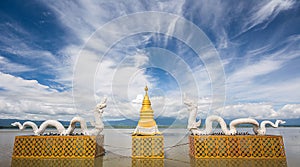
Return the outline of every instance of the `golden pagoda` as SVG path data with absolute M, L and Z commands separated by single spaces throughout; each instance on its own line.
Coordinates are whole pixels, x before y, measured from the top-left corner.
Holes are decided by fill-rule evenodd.
M 151 103 L 148 94 L 148 88 L 146 85 L 145 90 L 145 95 L 142 103 L 142 107 L 140 111 L 140 120 L 139 118 L 138 124 L 134 132 L 133 131 L 133 135 L 152 135 L 161 134 L 158 129 L 157 126 L 156 122 L 154 119 L 154 112 L 151 107 Z

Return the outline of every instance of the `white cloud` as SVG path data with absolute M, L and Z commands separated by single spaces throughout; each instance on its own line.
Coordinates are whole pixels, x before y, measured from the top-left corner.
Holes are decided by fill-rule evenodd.
M 135 2 L 135 6 L 129 5 L 132 2 L 110 2 L 81 1 L 77 2 L 69 2 L 47 3 L 59 18 L 62 25 L 73 32 L 76 37 L 80 39 L 81 44 L 86 41 L 89 40 L 83 47 L 80 53 L 85 58 L 81 58 L 76 61 L 75 76 L 73 84 L 74 88 L 75 102 L 78 107 L 91 107 L 100 97 L 105 95 L 109 96 L 112 101 L 109 105 L 112 110 L 110 116 L 122 115 L 120 111 L 130 115 L 132 107 L 124 107 L 130 105 L 130 101 L 143 90 L 144 85 L 152 83 L 154 88 L 157 84 L 154 76 L 145 75 L 145 68 L 154 66 L 162 69 L 171 74 L 178 82 L 182 90 L 197 96 L 202 87 L 198 88 L 196 82 L 203 84 L 205 92 L 200 92 L 203 94 L 210 94 L 210 85 L 206 70 L 193 71 L 197 76 L 193 76 L 185 63 L 177 59 L 167 59 L 167 57 L 146 55 L 139 54 L 136 48 L 130 51 L 126 49 L 129 46 L 137 46 L 140 44 L 147 44 L 147 39 L 156 39 L 152 34 L 129 40 L 123 46 L 119 46 L 120 51 L 118 52 L 109 47 L 108 44 L 114 44 L 110 41 L 117 39 L 122 35 L 130 30 L 130 28 L 136 29 L 135 25 L 141 25 L 148 20 L 140 19 L 130 20 L 133 22 L 122 24 L 112 24 L 106 33 L 102 33 L 96 32 L 90 39 L 90 35 L 102 26 L 113 19 L 123 15 L 147 10 L 173 13 L 181 15 L 185 1 L 178 2 L 166 1 L 158 3 L 144 3 Z M 164 21 L 163 18 L 155 17 L 151 17 L 151 23 L 159 33 L 160 29 L 169 35 L 173 35 L 174 30 L 191 35 L 187 30 L 181 30 L 178 21 L 179 16 L 173 20 Z M 101 58 L 107 49 L 112 49 L 111 58 Z M 169 101 L 176 101 L 179 97 L 175 97 Z M 96 99 L 90 96 L 96 92 Z M 200 74 L 201 79 L 194 81 Z M 161 63 L 166 65 L 159 66 Z M 147 26 L 144 30 L 148 30 Z M 94 70 L 96 66 L 98 70 Z M 174 24 L 169 24 L 169 21 Z M 216 81 L 216 78 L 211 79 Z M 176 102 L 181 105 L 181 102 Z M 78 69 L 78 63 L 80 64 Z
M 67 27 L 71 30 L 77 35 L 80 40 L 86 41 L 93 32 L 108 22 L 115 18 L 126 15 L 132 13 L 139 12 L 143 12 L 147 10 L 152 11 L 162 11 L 181 14 L 182 5 L 186 1 L 177 1 L 175 2 L 171 1 L 167 1 L 156 3 L 149 3 L 145 1 L 141 2 L 133 1 L 97 1 L 85 0 L 83 1 L 62 1 L 49 3 L 49 1 L 45 1 L 45 4 L 53 10 L 60 20 L 62 25 Z M 118 28 L 116 26 L 116 31 Z
M 300 81 L 299 77 L 294 79 L 291 79 L 279 82 L 276 82 L 264 85 L 254 85 L 252 90 L 249 90 L 249 99 L 255 97 L 259 100 L 263 100 L 267 101 L 267 100 L 274 103 L 286 103 L 284 104 L 291 103 L 299 103 L 299 99 L 300 93 L 298 90 L 300 89 L 300 85 L 298 84 Z
M 37 91 L 41 90 L 45 90 L 49 88 L 48 86 L 41 85 L 35 80 L 23 80 L 22 78 L 13 76 L 11 75 L 0 72 L 1 82 L 1 87 L 3 87 L 7 90 L 14 91 L 22 91 L 30 87 L 35 88 L 31 90 Z M 21 90 L 16 90 L 16 88 L 20 89 Z
M 108 48 L 108 44 L 112 44 L 112 41 L 119 38 L 121 34 L 130 30 L 127 29 L 141 21 L 143 22 L 146 20 L 134 20 L 135 23 L 124 25 L 115 24 L 108 29 L 105 33 L 93 33 L 102 26 L 113 19 L 126 14 L 144 11 L 146 6 L 149 10 L 168 11 L 180 11 L 182 4 L 173 2 L 162 2 L 157 5 L 155 3 L 145 4 L 137 2 L 133 6 L 126 2 L 79 1 L 77 2 L 70 2 L 46 3 L 54 12 L 59 18 L 61 25 L 72 31 L 75 36 L 79 39 L 79 43 L 82 44 L 87 41 L 89 42 L 79 47 L 84 47 L 80 51 L 80 56 L 74 63 L 73 88 L 73 92 L 76 108 L 82 108 L 91 107 L 103 96 L 109 96 L 108 106 L 110 106 L 112 111 L 108 116 L 120 116 L 123 114 L 116 110 L 121 110 L 125 113 L 130 113 L 132 107 L 126 108 L 123 102 L 130 106 L 131 99 L 140 93 L 146 83 L 150 84 L 155 79 L 145 74 L 143 67 L 148 61 L 147 57 L 137 52 L 137 48 L 131 51 L 125 49 L 129 46 L 136 46 L 140 44 L 146 44 L 152 35 L 144 35 L 134 40 L 128 40 L 123 46 L 119 47 L 120 51 L 113 50 L 109 58 L 101 57 Z M 95 98 L 90 95 L 95 94 Z M 122 27 L 124 32 L 120 31 Z M 152 20 L 153 23 L 157 21 Z M 141 42 L 139 44 L 137 40 Z
M 219 109 L 218 114 L 219 112 L 219 115 L 224 117 L 225 118 L 248 118 L 264 119 L 275 118 L 277 115 L 273 108 L 274 107 L 270 104 L 262 103 L 244 103 L 242 104 L 228 105 L 223 108 L 225 109 Z
M 61 92 L 57 91 L 55 86 L 46 86 L 39 83 L 35 80 L 29 80 L 2 73 L 0 87 L 4 90 L 0 97 L 0 109 L 6 117 L 15 117 L 19 118 L 24 115 L 38 119 L 50 118 L 54 119 L 61 118 L 69 119 L 73 115 L 84 115 L 88 117 L 92 115 L 90 111 L 103 96 L 108 96 L 108 106 L 104 116 L 108 118 L 138 118 L 140 106 L 132 104 L 137 95 L 144 93 L 143 89 L 146 83 L 151 88 L 159 87 L 156 76 L 146 75 L 146 68 L 155 67 L 164 70 L 175 78 L 178 85 L 179 90 L 169 92 L 164 90 L 161 96 L 150 96 L 156 116 L 188 117 L 188 115 L 182 102 L 181 93 L 186 92 L 194 98 L 199 98 L 199 109 L 203 117 L 209 115 L 211 104 L 215 99 L 211 99 L 212 93 L 211 82 L 216 82 L 220 76 L 217 75 L 210 79 L 209 72 L 214 73 L 218 72 L 221 67 L 215 67 L 208 71 L 205 66 L 199 65 L 201 60 L 191 61 L 195 66 L 191 68 L 180 56 L 168 54 L 158 55 L 152 55 L 148 52 L 137 48 L 138 45 L 147 45 L 149 39 L 156 41 L 156 37 L 151 34 L 142 35 L 135 38 L 127 39 L 125 43 L 120 42 L 116 48 L 112 47 L 108 54 L 101 57 L 108 48 L 107 44 L 111 44 L 111 40 L 118 39 L 121 35 L 120 29 L 125 27 L 124 33 L 130 26 L 116 24 L 104 34 L 97 33 L 90 38 L 95 31 L 112 19 L 129 14 L 146 10 L 168 12 L 183 15 L 186 1 L 167 1 L 156 3 L 129 1 L 89 1 L 63 1 L 51 2 L 45 1 L 45 3 L 59 19 L 61 24 L 68 32 L 72 32 L 76 41 L 70 41 L 69 45 L 61 49 L 59 54 L 63 55 L 62 59 L 50 52 L 29 46 L 12 33 L 8 33 L 11 38 L 1 35 L 8 45 L 13 46 L 5 48 L 7 52 L 25 56 L 28 60 L 37 59 L 43 63 L 56 77 L 53 81 L 58 82 L 69 88 L 74 84 L 73 94 L 75 98 L 76 112 L 73 103 L 72 91 L 68 90 Z M 276 83 L 265 85 L 255 84 L 254 79 L 271 73 L 283 67 L 284 63 L 292 59 L 292 52 L 287 59 L 277 59 L 282 53 L 287 54 L 286 49 L 260 60 L 252 61 L 248 64 L 243 65 L 228 77 L 227 84 L 230 99 L 238 98 L 243 100 L 264 99 L 278 100 L 287 97 L 286 101 L 293 100 L 297 102 L 299 86 L 294 83 L 300 83 L 297 79 L 282 83 Z M 212 2 L 203 1 L 197 6 L 201 8 L 192 17 L 199 17 L 201 21 L 212 29 L 218 38 L 217 47 L 226 48 L 231 45 L 227 29 L 231 18 L 237 13 L 244 11 L 245 7 L 238 6 L 233 12 L 227 8 L 230 4 L 222 1 Z M 250 18 L 241 31 L 246 31 L 259 24 L 273 20 L 280 12 L 291 8 L 295 1 L 263 1 L 250 11 Z M 225 105 L 224 117 L 229 117 L 233 115 L 247 117 L 279 116 L 281 112 L 295 110 L 295 116 L 298 112 L 297 105 L 287 106 L 275 113 L 271 104 L 264 103 L 252 104 Z M 0 58 L 0 71 L 23 72 L 33 68 L 10 62 L 4 58 Z M 172 35 L 177 31 L 181 31 L 180 27 L 176 27 L 178 19 L 177 17 L 165 30 L 168 35 Z M 160 26 L 168 25 L 157 17 L 151 21 L 157 30 L 165 28 Z M 250 56 L 263 54 L 272 47 L 265 47 L 247 54 Z M 11 27 L 22 34 L 29 34 L 18 25 Z M 130 25 L 139 25 L 145 20 L 135 20 Z M 183 51 L 177 54 L 187 56 Z M 85 56 L 78 60 L 78 55 Z M 184 30 L 183 34 L 191 34 Z M 226 67 L 233 64 L 225 63 Z M 164 46 L 168 44 L 166 39 Z M 296 51 L 293 55 L 299 55 Z M 125 49 L 130 46 L 131 50 Z M 262 113 L 253 112 L 258 110 Z M 228 17 L 228 22 L 224 20 Z M 220 87 L 225 85 L 216 85 Z
M 96 93 L 96 100 L 102 97 L 100 96 L 113 94 L 111 100 L 115 100 L 110 105 L 112 111 L 109 116 L 124 117 L 124 115 L 137 115 L 132 113 L 133 108 L 131 102 L 137 95 L 141 93 L 145 84 L 150 81 L 154 81 L 155 87 L 155 80 L 153 77 L 144 75 L 143 67 L 150 61 L 152 65 L 156 65 L 152 58 L 150 60 L 144 59 L 148 57 L 135 54 L 134 59 L 130 59 L 126 56 L 119 56 L 125 53 L 128 55 L 134 55 L 137 51 L 126 51 L 122 50 L 125 46 L 119 47 L 122 52 L 117 52 L 109 59 L 104 59 L 100 61 L 97 56 L 101 55 L 107 48 L 105 40 L 117 39 L 119 27 L 111 27 L 110 32 L 106 32 L 105 36 L 110 38 L 103 39 L 99 36 L 89 40 L 93 40 L 85 47 L 91 50 L 82 50 L 89 55 L 88 51 L 99 50 L 94 53 L 94 58 L 87 60 L 85 70 L 80 76 L 82 84 L 81 90 L 90 89 Z M 91 33 L 108 21 L 119 16 L 135 12 L 144 11 L 144 5 L 139 3 L 133 6 L 129 7 L 123 2 L 118 5 L 114 4 L 118 2 L 112 2 L 104 4 L 100 2 L 89 1 L 86 3 L 74 3 L 68 4 L 64 2 L 50 4 L 50 7 L 55 10 L 60 17 L 62 24 L 72 30 L 82 41 L 86 41 Z M 253 82 L 253 80 L 273 72 L 281 68 L 287 60 L 275 58 L 278 56 L 271 56 L 264 59 L 251 62 L 240 68 L 228 77 L 227 83 L 230 100 L 234 97 L 245 99 L 252 100 L 259 96 L 262 99 L 270 97 L 265 90 L 275 89 L 281 85 L 276 85 L 268 87 L 261 87 Z M 226 29 L 228 25 L 221 20 L 228 16 L 233 17 L 227 9 L 228 4 L 221 2 L 216 3 L 203 3 L 200 12 L 201 21 L 212 24 L 211 28 L 220 35 L 219 48 L 227 47 L 230 43 Z M 173 75 L 178 81 L 182 90 L 192 91 L 198 90 L 202 96 L 211 96 L 210 83 L 205 68 L 193 69 L 194 76 L 188 77 L 180 72 L 187 74 L 186 70 L 172 72 L 172 62 L 163 60 L 165 58 L 159 58 L 160 63 L 167 64 L 160 67 Z M 254 26 L 273 19 L 282 11 L 288 9 L 293 6 L 293 1 L 264 1 L 255 6 L 249 14 L 251 19 L 241 31 L 247 30 Z M 182 9 L 183 3 L 177 5 L 173 11 L 171 8 L 175 4 L 167 2 L 165 3 L 160 3 L 158 7 L 152 4 L 148 5 L 148 9 L 152 9 L 160 11 L 170 11 L 178 14 L 182 13 Z M 96 76 L 95 85 L 84 85 L 86 82 L 85 78 L 90 70 L 87 68 L 99 64 L 96 74 L 90 74 Z M 133 46 L 138 42 L 128 40 L 127 46 Z M 238 13 L 245 10 L 245 7 L 235 9 L 234 13 Z M 196 89 L 191 89 L 193 79 L 196 79 Z M 175 29 L 171 25 L 168 29 L 171 35 Z M 164 104 L 157 105 L 161 107 L 170 104 L 165 99 Z M 178 69 L 185 69 L 185 67 L 177 64 Z M 154 25 L 161 22 L 156 20 L 152 20 Z M 150 35 L 146 35 L 143 39 L 150 39 Z M 85 97 L 83 93 L 77 97 Z M 206 104 L 205 108 L 210 106 L 210 104 Z M 208 13 L 213 13 L 207 18 Z M 248 90 L 251 86 L 254 90 Z M 142 20 L 134 20 L 138 22 Z M 257 92 L 261 93 L 257 96 Z
M 253 50 L 248 50 L 243 57 L 243 61 L 239 61 L 242 63 L 238 63 L 234 60 L 224 66 L 231 69 L 233 65 L 235 70 L 228 73 L 226 84 L 227 98 L 230 103 L 241 101 L 261 101 L 274 103 L 275 106 L 291 103 L 299 103 L 299 98 L 300 94 L 298 90 L 300 89 L 299 82 L 299 78 L 293 76 L 295 73 L 288 70 L 293 61 L 298 59 L 300 54 L 299 49 L 299 35 L 294 35 L 282 41 L 279 41 L 273 45 L 269 44 Z
M 263 23 L 267 25 L 281 12 L 292 8 L 295 3 L 295 1 L 293 0 L 273 0 L 269 1 L 261 1 L 261 2 L 257 4 L 256 8 L 253 8 L 250 14 L 249 22 L 245 24 L 245 29 L 249 30 L 255 26 L 260 24 Z
M 239 103 L 241 104 L 229 105 L 225 106 L 224 109 L 219 109 L 219 115 L 223 117 L 228 119 L 228 118 L 232 119 L 233 118 L 242 118 L 240 117 L 249 118 L 247 117 L 258 119 L 293 119 L 300 118 L 300 105 L 298 104 L 289 104 L 285 105 L 280 109 L 276 111 L 273 106 L 272 104 L 264 103 Z
M 258 62 L 254 62 L 253 64 L 247 65 L 242 68 L 237 70 L 232 74 L 229 77 L 227 81 L 230 83 L 231 82 L 236 82 L 240 84 L 244 82 L 245 83 L 247 83 L 247 81 L 251 81 L 250 82 L 257 77 L 268 74 L 277 70 L 281 68 L 284 62 L 280 60 L 269 59 L 265 58 L 267 59 L 258 60 Z
M 294 0 L 272 0 L 250 1 L 224 1 L 220 0 L 214 1 L 198 0 L 193 2 L 187 1 L 184 7 L 187 6 L 186 10 L 184 11 L 184 15 L 191 20 L 196 20 L 200 23 L 195 23 L 202 27 L 204 27 L 206 32 L 211 33 L 211 37 L 216 40 L 215 44 L 218 49 L 226 49 L 237 46 L 235 38 L 257 26 L 259 28 L 265 29 L 281 12 L 286 11 L 295 7 L 296 1 Z
M 140 104 L 138 105 L 142 104 L 143 99 L 144 95 L 142 94 L 138 94 L 135 99 L 132 100 L 132 103 L 136 104 Z
M 300 118 L 300 104 L 288 104 L 284 106 L 278 111 L 278 118 L 289 118 L 291 119 Z
M 148 59 L 146 55 L 142 54 L 138 55 L 131 55 L 124 57 L 123 61 L 118 63 L 113 60 L 109 57 L 105 58 L 100 62 L 95 75 L 95 92 L 98 99 L 105 95 L 109 97 L 108 105 L 110 111 L 106 114 L 107 116 L 135 118 L 139 116 L 138 111 L 134 107 L 131 102 L 138 94 L 142 93 L 146 84 L 150 87 L 152 87 L 151 77 L 145 74 L 145 69 L 141 68 L 141 66 L 147 63 Z
M 0 98 L 0 112 L 3 113 L 0 118 L 4 118 L 33 119 L 45 119 L 49 118 L 56 117 L 56 119 L 70 119 L 72 115 L 80 114 L 80 112 L 76 113 L 73 107 L 73 103 L 71 93 L 65 92 L 59 92 L 46 86 L 39 83 L 35 80 L 26 80 L 20 77 L 16 77 L 11 75 L 0 72 L 0 88 L 2 88 Z
M 285 105 L 281 108 L 276 111 L 274 108 L 273 104 L 269 103 L 248 103 L 230 104 L 226 105 L 222 108 L 220 108 L 215 111 L 210 111 L 209 106 L 211 102 L 211 98 L 203 98 L 198 101 L 198 114 L 197 119 L 205 119 L 209 116 L 213 114 L 218 115 L 224 118 L 225 119 L 248 118 L 261 119 L 291 119 L 300 118 L 300 105 L 298 104 L 289 104 Z M 189 113 L 188 113 L 186 108 L 184 108 L 182 114 L 183 118 L 187 118 Z
M 13 55 L 28 59 L 29 60 L 40 60 L 40 62 L 43 65 L 52 67 L 52 64 L 59 64 L 60 61 L 56 59 L 55 55 L 54 55 L 49 51 L 42 48 L 37 44 L 35 43 L 37 39 L 29 30 L 25 28 L 20 24 L 18 22 L 15 18 L 5 15 L 7 22 L 3 23 L 0 23 L 0 29 L 2 33 L 0 35 L 0 41 L 2 44 L 0 47 L 1 51 L 5 53 L 9 53 Z
M 35 70 L 33 68 L 20 64 L 9 61 L 8 59 L 0 55 L 0 71 L 8 73 L 18 73 L 31 71 Z

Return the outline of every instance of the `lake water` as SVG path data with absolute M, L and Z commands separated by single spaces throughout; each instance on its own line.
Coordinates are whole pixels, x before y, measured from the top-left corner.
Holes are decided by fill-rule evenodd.
M 285 162 L 273 160 L 255 160 L 247 159 L 249 160 L 233 159 L 208 159 L 199 161 L 189 157 L 188 133 L 186 129 L 162 129 L 164 137 L 165 157 L 163 160 L 139 160 L 131 159 L 131 133 L 134 129 L 104 129 L 104 147 L 106 151 L 106 154 L 91 161 L 86 160 L 82 162 L 84 160 L 67 160 L 59 159 L 55 160 L 47 159 L 49 160 L 41 159 L 31 159 L 30 164 L 36 166 L 55 166 L 59 165 L 62 166 L 137 166 L 145 166 L 149 165 L 154 166 L 199 166 L 199 164 L 202 166 L 270 166 L 284 166 Z M 300 167 L 300 128 L 296 128 L 276 128 L 278 129 L 269 128 L 267 131 L 268 134 L 277 135 L 282 135 L 283 137 L 287 159 L 286 160 L 288 167 Z M 13 151 L 14 137 L 20 135 L 31 135 L 32 131 L 29 129 L 22 132 L 12 129 L 0 129 L 0 167 L 11 166 L 29 166 L 21 161 L 12 160 L 11 156 Z M 238 130 L 252 132 L 252 129 L 244 128 Z

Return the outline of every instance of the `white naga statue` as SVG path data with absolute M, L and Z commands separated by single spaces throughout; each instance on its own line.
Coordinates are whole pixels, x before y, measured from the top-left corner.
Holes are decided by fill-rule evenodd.
M 47 120 L 42 123 L 39 128 L 36 124 L 30 121 L 23 122 L 23 126 L 20 122 L 15 122 L 10 125 L 14 126 L 18 126 L 20 130 L 24 130 L 27 127 L 32 127 L 35 136 L 36 135 L 42 135 L 45 131 L 48 126 L 50 126 L 55 127 L 60 135 L 69 135 L 73 133 L 74 132 L 76 123 L 78 122 L 80 123 L 81 131 L 84 135 L 98 135 L 103 131 L 104 125 L 102 120 L 102 116 L 104 109 L 106 105 L 107 98 L 104 98 L 104 99 L 101 103 L 97 104 L 95 109 L 94 112 L 95 119 L 94 128 L 90 130 L 88 130 L 86 122 L 84 118 L 80 117 L 75 117 L 71 120 L 68 128 L 66 130 L 64 127 L 59 121 L 55 120 Z
M 185 98 L 184 100 L 184 104 L 188 107 L 189 115 L 188 121 L 188 125 L 187 127 L 189 131 L 191 131 L 192 135 L 208 135 L 213 134 L 213 122 L 217 122 L 221 125 L 221 129 L 225 135 L 233 135 L 237 134 L 236 126 L 240 125 L 241 124 L 252 124 L 254 133 L 258 135 L 265 135 L 266 133 L 266 124 L 270 124 L 272 127 L 277 128 L 279 124 L 283 124 L 286 122 L 281 120 L 277 120 L 275 124 L 270 121 L 262 121 L 260 125 L 259 124 L 255 119 L 249 118 L 242 118 L 236 119 L 230 122 L 228 130 L 227 125 L 226 123 L 222 117 L 216 115 L 212 115 L 207 117 L 205 123 L 205 129 L 198 129 L 199 126 L 200 128 L 201 123 L 201 119 L 198 121 L 196 121 L 197 114 L 197 110 L 198 108 L 196 103 L 189 99 Z

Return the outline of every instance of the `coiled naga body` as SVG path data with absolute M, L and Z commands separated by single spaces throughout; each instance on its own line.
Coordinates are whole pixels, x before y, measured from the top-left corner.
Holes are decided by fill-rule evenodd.
M 64 128 L 64 127 L 59 121 L 55 120 L 47 120 L 42 123 L 39 128 L 34 122 L 28 121 L 27 121 L 22 124 L 19 122 L 15 122 L 10 125 L 14 126 L 18 126 L 20 130 L 24 130 L 26 127 L 30 127 L 33 129 L 34 135 L 41 135 L 45 132 L 46 128 L 50 126 L 56 128 L 60 136 L 61 135 L 69 135 L 74 133 L 76 123 L 79 122 L 80 124 L 81 132 L 85 135 L 98 135 L 103 131 L 104 125 L 102 119 L 102 115 L 106 106 L 106 104 L 107 98 L 104 98 L 104 99 L 101 103 L 97 104 L 97 105 L 94 111 L 95 120 L 95 124 L 93 129 L 89 130 L 86 123 L 85 119 L 81 117 L 75 117 L 71 120 L 69 125 L 67 129 Z
M 220 125 L 221 129 L 225 135 L 236 135 L 237 131 L 236 127 L 241 124 L 249 124 L 253 125 L 253 130 L 255 134 L 260 135 L 265 135 L 266 133 L 266 124 L 270 124 L 272 127 L 277 128 L 279 124 L 283 124 L 286 122 L 281 120 L 277 120 L 275 124 L 270 121 L 264 121 L 259 125 L 258 121 L 252 118 L 239 118 L 231 121 L 229 125 L 229 130 L 226 123 L 222 117 L 216 115 L 212 115 L 207 117 L 205 123 L 205 129 L 201 129 L 197 128 L 200 127 L 201 123 L 201 119 L 198 121 L 196 121 L 197 113 L 197 104 L 191 100 L 185 98 L 184 103 L 188 108 L 189 113 L 188 124 L 188 129 L 192 134 L 193 135 L 209 135 L 213 134 L 213 122 L 217 122 Z

